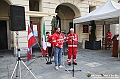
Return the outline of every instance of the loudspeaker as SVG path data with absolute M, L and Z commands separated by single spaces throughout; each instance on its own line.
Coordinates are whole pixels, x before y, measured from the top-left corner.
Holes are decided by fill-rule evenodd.
M 26 30 L 25 19 L 25 11 L 24 7 L 20 6 L 11 5 L 10 4 L 8 13 L 10 25 L 9 28 L 11 31 L 19 31 Z

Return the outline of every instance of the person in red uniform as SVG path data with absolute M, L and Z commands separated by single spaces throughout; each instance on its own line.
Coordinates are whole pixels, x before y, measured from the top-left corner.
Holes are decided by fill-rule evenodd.
M 47 47 L 48 57 L 48 62 L 45 64 L 52 64 L 51 60 L 53 52 L 52 51 L 52 43 L 51 45 L 52 41 L 52 37 L 49 32 L 46 32 L 46 36 L 47 40 L 46 38 L 47 43 Z
M 68 65 L 72 65 L 71 64 L 71 57 L 73 62 L 72 63 L 75 65 L 77 65 L 76 61 L 76 57 L 78 49 L 77 48 L 78 40 L 78 36 L 75 32 L 74 34 L 74 29 L 72 28 L 71 27 L 70 32 L 67 36 L 66 39 L 68 46 L 68 60 L 67 58 Z
M 109 29 L 107 33 L 106 32 L 107 36 L 108 43 L 111 43 L 112 34 Z
M 63 67 L 62 64 L 62 53 L 63 49 L 64 35 L 60 32 L 60 28 L 55 28 L 55 32 L 52 36 L 52 43 L 54 52 L 54 56 L 55 68 L 57 70 L 62 67 Z

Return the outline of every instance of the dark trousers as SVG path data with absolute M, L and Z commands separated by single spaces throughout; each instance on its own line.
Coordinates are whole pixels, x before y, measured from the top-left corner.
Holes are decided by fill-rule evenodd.
M 53 55 L 53 51 L 52 46 L 50 47 L 48 47 L 48 53 L 49 57 L 52 57 Z

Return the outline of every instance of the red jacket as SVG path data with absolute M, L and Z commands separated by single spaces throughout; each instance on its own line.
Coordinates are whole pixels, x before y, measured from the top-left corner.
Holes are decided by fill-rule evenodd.
M 64 36 L 62 33 L 58 34 L 60 33 L 56 32 L 52 35 L 52 42 L 53 48 L 54 46 L 59 48 L 63 48 Z
M 66 40 L 69 48 L 70 47 L 77 47 L 78 41 L 78 36 L 75 32 L 73 35 L 69 34 L 67 35 Z
M 52 37 L 53 36 L 50 35 L 46 36 L 47 40 L 45 41 L 52 43 Z
M 107 32 L 107 38 L 111 38 L 112 37 L 112 33 L 111 32 Z

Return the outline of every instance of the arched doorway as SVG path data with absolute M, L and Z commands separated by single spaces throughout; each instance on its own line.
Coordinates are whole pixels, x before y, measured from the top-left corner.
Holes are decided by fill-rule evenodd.
M 9 30 L 9 24 L 8 11 L 9 4 L 11 4 L 9 0 L 4 0 L 6 1 L 3 0 L 1 1 L 0 2 L 0 50 L 3 50 L 11 48 L 10 47 L 10 40 L 11 34 Z
M 80 12 L 78 8 L 74 5 L 70 3 L 63 3 L 61 4 L 56 7 L 55 13 L 57 13 L 57 21 L 58 19 L 60 23 L 61 31 L 65 31 L 64 32 L 68 33 L 70 28 L 73 28 L 73 20 L 74 18 L 80 16 Z M 74 27 L 75 31 L 76 29 L 76 27 Z

